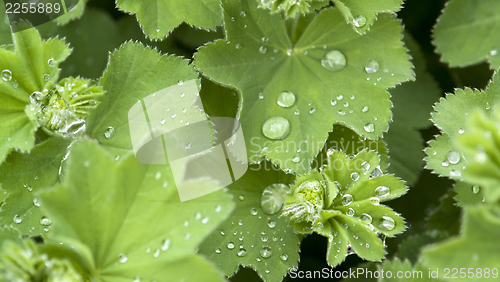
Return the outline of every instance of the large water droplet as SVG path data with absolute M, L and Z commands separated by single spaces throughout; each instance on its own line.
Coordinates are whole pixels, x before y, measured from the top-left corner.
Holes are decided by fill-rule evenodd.
M 365 71 L 368 73 L 376 73 L 379 69 L 380 67 L 378 62 L 374 60 L 371 60 L 367 62 L 365 66 Z
M 353 208 L 349 208 L 346 213 L 347 215 L 351 217 L 355 215 L 355 210 Z
M 380 186 L 375 189 L 375 197 L 381 198 L 384 197 L 388 196 L 390 193 L 390 188 L 385 186 Z
M 216 248 L 218 249 L 215 249 L 215 253 L 220 254 L 221 252 L 220 248 Z
M 265 136 L 270 139 L 283 139 L 287 137 L 290 131 L 290 124 L 288 120 L 282 117 L 278 116 L 269 118 L 262 126 L 262 131 L 264 135 Z
M 364 106 L 362 109 L 362 112 L 365 113 L 369 111 L 369 107 L 368 106 Z
M 269 228 L 273 229 L 275 228 L 277 224 L 275 220 L 269 220 L 268 225 Z
M 161 247 L 162 250 L 165 251 L 169 249 L 170 248 L 171 240 L 169 239 L 167 239 L 163 241 Z
M 474 194 L 478 194 L 480 191 L 480 186 L 476 185 L 475 184 L 472 188 L 473 195 Z
M 39 202 L 38 198 L 34 198 L 33 200 L 33 204 L 38 207 L 40 206 L 40 202 Z
M 271 257 L 273 253 L 272 253 L 271 249 L 267 247 L 263 247 L 263 248 L 260 252 L 261 257 L 265 258 L 266 259 Z
M 370 133 L 374 132 L 375 127 L 374 124 L 370 123 L 366 123 L 368 124 L 365 124 L 364 129 L 366 132 Z
M 448 153 L 447 158 L 450 164 L 456 164 L 460 162 L 460 154 L 457 152 L 453 152 L 453 151 Z
M 30 102 L 35 105 L 39 105 L 41 104 L 44 97 L 44 96 L 41 92 L 37 91 L 34 91 L 30 96 Z
M 264 46 L 260 46 L 259 51 L 260 53 L 265 54 L 267 52 L 267 48 Z
M 10 70 L 6 69 L 2 71 L 1 74 L 2 79 L 7 82 L 8 80 L 9 82 L 12 78 L 12 72 Z
M 277 104 L 283 107 L 287 107 L 286 108 L 293 106 L 296 100 L 296 99 L 295 95 L 291 92 L 287 91 L 280 93 L 277 100 Z
M 350 194 L 345 194 L 342 198 L 342 203 L 345 207 L 346 206 L 350 205 L 353 201 L 353 196 Z
M 366 224 L 370 224 L 372 222 L 372 218 L 369 214 L 365 213 L 364 212 L 360 218 L 361 221 Z
M 321 61 L 321 65 L 325 68 L 330 71 L 339 71 L 346 67 L 346 58 L 343 53 L 337 50 L 333 50 L 333 51 L 328 52 L 325 56 Z
M 394 229 L 395 227 L 395 220 L 388 216 L 382 216 L 379 221 L 379 227 L 382 231 L 383 230 L 389 231 Z
M 280 257 L 281 260 L 283 261 L 287 261 L 288 259 L 288 255 L 286 254 L 282 254 Z
M 247 252 L 245 249 L 240 249 L 242 250 L 238 251 L 237 255 L 240 257 L 242 257 L 246 256 Z
M 355 26 L 359 28 L 360 27 L 362 27 L 366 25 L 367 21 L 367 19 L 363 16 L 361 15 L 353 19 L 353 22 Z
M 53 58 L 50 58 L 48 61 L 49 68 L 50 67 L 54 67 L 56 62 Z
M 372 204 L 377 205 L 380 203 L 380 199 L 376 197 L 372 197 L 371 196 L 370 201 Z
M 22 218 L 18 215 L 15 215 L 13 219 L 14 223 L 17 223 L 18 224 L 22 222 Z
M 119 261 L 120 263 L 124 263 L 129 259 L 124 255 L 126 254 L 121 253 L 117 256 L 119 257 Z
M 51 77 L 50 76 L 49 74 L 44 74 L 43 78 L 44 78 L 45 81 L 49 81 Z
M 52 222 L 49 218 L 45 217 L 42 217 L 40 220 L 40 224 L 46 226 L 50 225 Z
M 269 186 L 264 189 L 262 193 L 261 200 L 261 206 L 264 212 L 271 215 L 276 213 L 280 211 L 284 203 L 287 196 L 291 191 L 289 186 L 285 184 L 280 183 L 276 183 Z
M 231 250 L 232 248 L 233 250 L 235 246 L 233 242 L 230 242 L 227 244 L 227 248 Z
M 358 172 L 355 172 L 351 173 L 350 177 L 353 181 L 357 181 L 358 180 L 360 176 Z
M 112 138 L 115 134 L 115 128 L 111 126 L 109 126 L 106 130 L 104 134 L 107 139 L 108 139 Z

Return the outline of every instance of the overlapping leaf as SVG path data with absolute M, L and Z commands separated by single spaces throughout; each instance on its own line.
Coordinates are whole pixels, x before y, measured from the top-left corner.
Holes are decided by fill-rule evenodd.
M 433 42 L 436 46 L 436 51 L 441 54 L 443 60 L 453 67 L 461 67 L 475 64 L 486 60 L 494 70 L 500 67 L 500 39 L 497 35 L 500 31 L 500 19 L 497 12 L 500 8 L 500 2 L 493 0 L 485 0 L 476 2 L 465 0 L 449 0 L 434 29 L 433 34 L 434 41 Z
M 435 245 L 431 245 L 424 248 L 422 255 L 423 260 L 426 266 L 431 267 L 432 270 L 439 269 L 439 277 L 445 281 L 483 281 L 488 280 L 485 272 L 489 272 L 489 278 L 493 277 L 491 271 L 496 268 L 498 271 L 498 265 L 500 262 L 500 246 L 496 243 L 497 239 L 500 235 L 500 219 L 483 206 L 481 207 L 472 207 L 466 208 L 463 220 L 463 225 L 460 236 L 452 238 Z M 453 278 L 449 274 L 447 278 L 443 277 L 446 272 L 442 271 L 446 268 L 456 268 L 460 270 L 464 269 L 464 275 L 460 272 Z
M 209 263 L 195 253 L 198 244 L 223 220 L 229 215 L 233 208 L 232 200 L 222 190 L 206 196 L 185 202 L 180 202 L 176 185 L 168 165 L 146 165 L 139 163 L 132 154 L 116 164 L 113 156 L 109 155 L 96 143 L 86 139 L 74 144 L 67 162 L 66 172 L 61 183 L 49 190 L 39 194 L 42 209 L 53 222 L 51 229 L 46 236 L 49 242 L 62 242 L 66 245 L 73 245 L 82 250 L 79 254 L 90 280 L 95 281 L 153 280 L 160 281 L 224 281 L 222 275 Z M 218 184 L 211 180 L 191 180 L 187 185 L 198 188 L 209 187 Z
M 221 40 L 200 49 L 195 56 L 195 64 L 206 76 L 225 85 L 236 87 L 242 93 L 242 106 L 240 117 L 247 144 L 253 144 L 248 149 L 251 161 L 256 161 L 264 155 L 284 169 L 303 174 L 310 169 L 310 160 L 318 153 L 332 128 L 333 123 L 345 124 L 361 135 L 374 139 L 388 129 L 388 122 L 391 118 L 389 95 L 386 89 L 414 77 L 408 55 L 402 43 L 401 24 L 391 15 L 383 14 L 366 35 L 360 35 L 344 22 L 338 8 L 323 9 L 314 19 L 304 20 L 307 26 L 299 25 L 296 30 L 290 30 L 292 40 L 288 35 L 285 21 L 278 15 L 271 15 L 263 9 L 258 9 L 254 1 L 223 1 L 224 17 L 227 40 Z M 263 125 L 270 117 L 279 116 L 287 119 L 290 125 L 289 134 L 282 140 L 271 140 L 266 138 L 262 131 Z M 331 71 L 321 65 L 326 54 L 335 50 L 340 51 L 346 59 L 346 67 L 339 71 Z M 292 92 L 297 100 L 291 107 L 280 107 L 277 103 L 278 95 L 285 91 Z M 300 149 L 299 143 L 307 141 L 316 146 L 310 150 Z M 376 72 L 369 66 L 377 62 Z M 364 71 L 368 62 L 369 73 Z
M 43 234 L 50 228 L 46 221 L 43 221 L 44 215 L 40 208 L 40 202 L 35 194 L 53 185 L 59 181 L 59 176 L 58 171 L 70 141 L 62 139 L 50 139 L 35 146 L 29 154 L 22 154 L 18 152 L 13 152 L 1 166 L 0 173 L 0 180 L 3 189 L 9 193 L 0 211 L 1 223 L 3 225 L 15 227 L 22 235 L 28 235 L 33 236 Z
M 267 162 L 263 162 L 259 165 L 251 166 L 246 174 L 235 183 L 227 187 L 229 192 L 236 201 L 236 208 L 227 220 L 220 225 L 201 246 L 200 252 L 217 264 L 219 268 L 223 270 L 227 276 L 231 276 L 238 270 L 238 266 L 248 266 L 256 270 L 263 280 L 276 282 L 281 281 L 291 267 L 297 267 L 299 256 L 299 237 L 289 225 L 285 218 L 280 217 L 280 213 L 268 214 L 261 208 L 261 199 L 264 189 L 273 184 L 280 183 L 289 183 L 292 177 L 284 175 L 278 168 L 274 167 Z
M 429 147 L 425 148 L 426 158 L 425 156 L 426 168 L 431 169 L 435 173 L 458 180 L 462 180 L 462 172 L 468 162 L 464 157 L 463 151 L 456 142 L 457 138 L 466 132 L 466 118 L 476 110 L 480 110 L 484 111 L 486 116 L 491 116 L 492 109 L 500 100 L 500 91 L 499 86 L 500 75 L 496 73 L 485 91 L 468 89 L 457 89 L 454 94 L 447 94 L 445 98 L 441 98 L 439 102 L 435 104 L 432 119 L 436 126 L 441 130 L 442 134 L 429 142 Z
M 136 14 L 137 19 L 144 32 L 149 38 L 156 39 L 162 39 L 166 36 L 177 26 L 183 22 L 205 29 L 213 29 L 222 23 L 222 13 L 220 5 L 220 0 L 189 0 L 185 1 L 177 0 L 116 0 L 117 7 L 127 13 Z
M 351 24 L 357 32 L 364 33 L 369 30 L 371 26 L 377 18 L 378 13 L 394 13 L 400 10 L 403 4 L 403 0 L 381 0 L 377 1 L 363 0 L 332 0 L 335 4 L 342 12 L 347 22 Z
M 58 79 L 59 73 L 58 65 L 67 58 L 71 51 L 64 41 L 56 38 L 45 41 L 42 41 L 37 31 L 33 27 L 13 34 L 14 46 L 0 49 L 0 69 L 2 76 L 0 83 L 0 163 L 4 160 L 7 154 L 13 149 L 28 151 L 33 148 L 35 140 L 34 132 L 37 127 L 35 123 L 30 121 L 25 112 L 25 108 L 30 101 L 30 95 L 35 91 L 41 91 L 48 84 L 54 83 Z M 28 25 L 24 21 L 21 25 Z M 52 59 L 52 64 L 48 61 Z

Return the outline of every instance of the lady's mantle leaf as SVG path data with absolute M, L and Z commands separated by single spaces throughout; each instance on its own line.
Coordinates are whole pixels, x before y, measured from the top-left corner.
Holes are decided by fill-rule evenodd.
M 357 32 L 362 33 L 362 34 L 368 31 L 376 19 L 379 13 L 394 13 L 400 10 L 403 4 L 403 0 L 380 0 L 376 1 L 368 0 L 333 0 L 333 1 L 343 14 L 347 22 L 351 24 Z
M 403 181 L 391 175 L 382 175 L 378 166 L 380 161 L 378 154 L 374 151 L 363 150 L 355 156 L 349 157 L 342 152 L 331 150 L 328 154 L 328 165 L 319 172 L 312 172 L 298 178 L 292 188 L 292 195 L 287 197 L 282 214 L 288 217 L 297 232 L 302 233 L 308 233 L 315 232 L 329 239 L 327 259 L 329 264 L 333 267 L 341 263 L 349 253 L 356 253 L 362 258 L 374 261 L 380 261 L 386 253 L 383 242 L 378 238 L 378 234 L 383 234 L 391 237 L 405 230 L 404 219 L 390 208 L 379 203 L 399 197 L 406 193 L 407 189 Z
M 435 125 L 441 130 L 442 134 L 436 137 L 436 139 L 429 142 L 429 147 L 425 148 L 426 158 L 426 168 L 431 169 L 435 173 L 458 180 L 462 180 L 462 173 L 468 162 L 463 153 L 463 149 L 458 146 L 456 139 L 461 135 L 467 132 L 466 123 L 466 118 L 477 109 L 485 111 L 487 117 L 491 116 L 493 111 L 490 109 L 500 102 L 500 91 L 499 87 L 500 81 L 500 75 L 496 73 L 485 91 L 477 90 L 473 90 L 469 88 L 461 89 L 457 89 L 454 94 L 447 94 L 445 98 L 441 98 L 439 102 L 435 104 L 432 119 Z
M 213 266 L 195 254 L 196 247 L 217 225 L 229 215 L 233 207 L 230 197 L 219 191 L 190 201 L 180 202 L 176 186 L 168 165 L 146 165 L 139 163 L 132 154 L 118 163 L 94 142 L 85 139 L 74 145 L 70 154 L 62 183 L 51 189 L 40 194 L 42 209 L 53 223 L 47 237 L 50 242 L 62 241 L 66 244 L 83 246 L 93 255 L 79 254 L 87 260 L 84 269 L 88 269 L 90 281 L 117 281 L 138 279 L 142 281 L 223 281 L 222 275 L 215 270 Z M 217 185 L 212 180 L 190 180 L 191 187 L 203 187 Z
M 40 202 L 35 193 L 49 187 L 53 186 L 59 179 L 58 171 L 70 141 L 59 138 L 52 138 L 35 146 L 29 154 L 22 154 L 18 152 L 13 152 L 0 167 L 0 180 L 2 187 L 9 195 L 5 200 L 0 211 L 1 221 L 2 225 L 11 226 L 15 228 L 23 235 L 28 235 L 33 236 L 47 233 L 43 230 L 49 230 L 49 226 L 43 221 L 44 215 L 40 208 Z
M 462 231 L 460 236 L 446 240 L 438 244 L 425 247 L 422 253 L 422 257 L 425 264 L 433 270 L 439 268 L 439 278 L 452 281 L 485 281 L 485 273 L 487 269 L 491 278 L 491 270 L 498 267 L 500 263 L 500 246 L 497 241 L 500 235 L 500 219 L 488 211 L 487 207 L 483 206 L 481 207 L 469 207 L 465 209 Z M 444 279 L 445 272 L 441 271 L 446 268 L 469 269 L 474 269 L 474 274 L 479 273 L 475 275 L 450 279 Z
M 205 29 L 213 29 L 222 22 L 222 14 L 219 0 L 131 0 L 116 0 L 116 4 L 118 8 L 127 13 L 136 14 L 137 19 L 145 34 L 152 39 L 162 39 L 166 36 L 177 26 L 183 22 Z
M 58 65 L 68 57 L 71 51 L 64 41 L 56 38 L 43 41 L 37 31 L 33 28 L 29 28 L 13 34 L 14 46 L 4 46 L 0 51 L 0 164 L 4 160 L 7 154 L 13 149 L 28 151 L 33 148 L 35 139 L 34 133 L 37 127 L 35 123 L 31 122 L 25 112 L 26 107 L 30 102 L 30 95 L 36 91 L 41 91 L 58 80 L 59 72 Z M 20 25 L 29 25 L 23 21 Z
M 500 8 L 500 2 L 495 0 L 467 1 L 469 0 L 449 0 L 434 29 L 433 34 L 434 41 L 433 42 L 436 46 L 436 51 L 442 55 L 442 59 L 453 67 L 462 67 L 478 63 L 487 60 L 493 69 L 500 67 L 500 39 L 497 35 L 500 31 L 500 19 L 497 12 Z
M 301 31 L 290 39 L 285 22 L 280 15 L 270 14 L 265 10 L 257 8 L 257 1 L 223 1 L 225 25 L 227 40 L 220 40 L 201 48 L 195 56 L 195 64 L 208 77 L 223 84 L 235 87 L 242 92 L 242 108 L 239 116 L 245 136 L 250 159 L 254 163 L 264 156 L 269 158 L 283 169 L 299 173 L 306 173 L 310 167 L 310 162 L 319 151 L 332 128 L 333 123 L 345 124 L 359 134 L 372 138 L 378 137 L 388 129 L 388 122 L 391 118 L 389 94 L 386 89 L 399 83 L 413 78 L 412 66 L 402 42 L 402 26 L 394 16 L 385 14 L 375 23 L 370 32 L 363 36 L 358 34 L 346 25 L 338 9 L 332 8 L 323 10 Z M 311 148 L 298 150 L 300 144 L 307 142 L 316 145 Z M 284 103 L 277 100 L 284 95 L 289 98 Z
M 285 218 L 279 216 L 279 210 L 287 194 L 279 195 L 282 190 L 278 189 L 287 185 L 291 177 L 284 175 L 278 168 L 271 166 L 268 162 L 264 162 L 259 166 L 251 166 L 246 174 L 234 184 L 228 186 L 228 192 L 233 195 L 237 205 L 235 210 L 225 222 L 221 224 L 201 246 L 200 252 L 204 254 L 230 277 L 238 270 L 238 265 L 249 266 L 256 270 L 261 278 L 267 282 L 274 282 L 281 281 L 291 267 L 297 267 L 299 256 L 299 239 L 292 228 L 288 226 Z M 267 214 L 261 205 L 263 196 L 269 195 L 277 200 L 277 205 L 272 214 Z M 277 189 L 273 188 L 272 184 L 278 184 Z M 280 202 L 279 196 L 283 196 Z M 276 194 L 271 194 L 271 190 Z

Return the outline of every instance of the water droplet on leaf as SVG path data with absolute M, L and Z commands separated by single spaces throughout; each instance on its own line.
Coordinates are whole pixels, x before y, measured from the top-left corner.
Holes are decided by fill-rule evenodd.
M 375 127 L 374 124 L 370 123 L 366 123 L 368 124 L 365 124 L 364 129 L 366 132 L 370 133 L 374 132 Z
M 104 137 L 108 139 L 112 138 L 115 134 L 115 128 L 111 126 L 109 126 L 106 130 L 104 134 L 106 136 Z
M 375 73 L 379 70 L 379 66 L 380 67 L 378 62 L 374 60 L 371 60 L 367 62 L 365 66 L 365 71 L 368 73 Z
M 379 227 L 382 231 L 383 230 L 389 231 L 394 229 L 395 227 L 395 220 L 388 216 L 382 216 L 379 221 Z
M 342 203 L 345 207 L 346 206 L 350 205 L 353 201 L 353 196 L 350 194 L 345 194 L 342 198 Z
M 452 152 L 454 151 L 450 152 L 449 152 L 447 156 L 447 159 L 450 164 L 456 164 L 460 162 L 460 154 L 457 152 Z
M 330 71 L 339 71 L 345 68 L 346 64 L 346 58 L 343 53 L 337 50 L 333 50 L 333 51 L 328 52 L 325 56 L 321 61 L 321 65 L 326 69 Z
M 290 131 L 290 124 L 288 120 L 282 117 L 278 116 L 269 118 L 262 126 L 262 131 L 264 135 L 265 136 L 270 139 L 283 139 L 287 137 Z
M 287 91 L 280 93 L 277 100 L 277 104 L 281 106 L 282 107 L 288 108 L 294 105 L 296 99 L 295 95 L 291 92 Z
M 7 82 L 8 80 L 9 82 L 12 78 L 12 72 L 10 70 L 6 69 L 1 72 L 2 79 Z

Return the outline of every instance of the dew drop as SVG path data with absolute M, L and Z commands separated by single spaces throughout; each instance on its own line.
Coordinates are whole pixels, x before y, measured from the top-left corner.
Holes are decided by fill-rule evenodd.
M 299 156 L 294 156 L 296 157 L 292 158 L 292 162 L 297 163 L 301 161 L 299 160 L 301 160 Z
M 108 139 L 112 138 L 115 134 L 115 128 L 111 126 L 109 126 L 106 130 L 104 134 L 106 136 L 104 137 Z
M 48 63 L 49 67 L 54 67 L 56 62 L 53 58 L 50 58 L 47 63 Z
M 45 81 L 49 81 L 51 77 L 50 76 L 49 74 L 44 74 L 43 78 L 44 78 Z
M 215 253 L 220 254 L 221 252 L 221 251 L 218 247 L 216 250 L 215 248 Z
M 247 251 L 244 249 L 240 249 L 242 250 L 239 250 L 237 254 L 239 257 L 243 257 L 247 255 Z
M 262 42 L 263 43 L 268 43 L 268 38 L 267 37 L 263 37 L 261 38 Z
M 338 114 L 343 116 L 344 114 L 345 116 L 345 111 L 341 110 L 338 110 L 337 112 Z
M 364 106 L 361 110 L 364 114 L 365 113 L 369 111 L 369 107 L 368 106 Z
M 337 98 L 336 99 L 340 101 L 344 99 L 344 96 L 343 95 L 339 95 L 335 97 Z
M 361 221 L 366 224 L 370 224 L 372 222 L 372 218 L 369 214 L 365 213 L 364 212 L 360 218 Z
M 390 188 L 385 186 L 378 186 L 375 190 L 375 197 L 376 197 L 380 198 L 388 196 L 390 193 Z
M 358 180 L 360 176 L 358 172 L 355 172 L 351 173 L 350 177 L 353 181 L 357 181 Z
M 201 220 L 202 224 L 204 224 L 208 223 L 209 219 L 209 217 L 206 217 Z
M 240 201 L 242 201 L 246 198 L 242 195 L 241 195 L 238 197 Z
M 2 79 L 7 82 L 7 81 L 11 81 L 12 77 L 12 72 L 10 70 L 6 69 L 1 72 Z
M 39 202 L 38 198 L 34 198 L 33 200 L 33 204 L 38 207 L 40 206 L 40 202 Z
M 345 68 L 346 64 L 346 58 L 343 53 L 337 50 L 333 50 L 333 51 L 328 52 L 325 56 L 321 61 L 321 65 L 326 69 L 333 72 L 338 71 L 339 71 Z
M 459 134 L 463 134 L 465 132 L 464 129 L 460 128 L 458 131 Z
M 367 19 L 363 16 L 361 15 L 353 19 L 353 22 L 355 26 L 359 28 L 365 26 L 367 22 Z
M 259 52 L 263 54 L 267 53 L 267 48 L 264 46 L 260 46 L 259 51 Z
M 355 215 L 355 210 L 353 208 L 349 208 L 346 213 L 347 215 L 351 217 Z
M 295 115 L 299 115 L 300 114 L 300 110 L 298 109 L 297 108 L 294 112 Z
M 365 173 L 366 174 L 369 170 L 371 166 L 370 163 L 369 163 L 365 161 L 365 162 L 362 163 L 361 166 L 363 170 Z
M 364 130 L 369 133 L 370 133 L 374 132 L 375 126 L 374 128 L 374 124 L 370 123 L 368 123 L 364 125 Z
M 371 60 L 367 62 L 365 66 L 365 71 L 368 73 L 376 73 L 379 69 L 379 64 L 378 62 L 374 60 Z
M 287 91 L 280 93 L 277 100 L 277 104 L 282 107 L 288 108 L 294 105 L 296 100 L 296 99 L 295 95 L 291 92 Z
M 280 257 L 281 260 L 283 261 L 287 261 L 288 259 L 288 255 L 286 254 L 282 254 Z
M 491 55 L 489 56 L 494 56 L 498 54 L 498 50 L 496 49 L 492 49 L 489 54 Z
M 266 247 L 264 247 L 260 252 L 261 257 L 266 259 L 271 257 L 273 253 L 272 252 L 270 248 Z
M 449 162 L 448 161 L 444 161 L 440 164 L 444 167 L 448 167 L 449 166 Z
M 119 257 L 119 261 L 120 263 L 124 263 L 129 259 L 124 255 L 126 254 L 121 253 L 117 256 Z
M 222 208 L 222 206 L 221 205 L 217 205 L 215 208 L 215 212 L 218 212 L 216 213 L 221 212 Z
M 250 214 L 255 216 L 256 214 L 257 216 L 258 212 L 255 208 L 251 208 L 250 213 Z
M 275 228 L 277 224 L 276 221 L 272 220 L 271 219 L 268 223 L 268 227 L 272 229 L 273 229 Z
M 161 171 L 160 173 L 159 171 L 155 173 L 155 179 L 158 180 L 161 178 Z
M 234 249 L 235 246 L 234 243 L 230 242 L 227 244 L 227 248 L 231 250 Z
M 345 207 L 346 206 L 350 205 L 353 201 L 353 196 L 350 194 L 345 194 L 342 198 L 342 203 Z
M 40 105 L 42 102 L 44 96 L 41 92 L 37 91 L 34 91 L 30 96 L 30 102 L 35 105 Z
M 14 223 L 17 223 L 18 224 L 22 222 L 22 218 L 18 215 L 15 215 L 13 219 Z
M 170 239 L 166 239 L 162 242 L 161 249 L 163 251 L 165 251 L 169 249 L 170 247 L 171 241 Z
M 191 143 L 187 143 L 185 147 L 186 149 L 187 150 L 191 148 Z
M 270 139 L 283 139 L 287 137 L 290 131 L 290 124 L 288 120 L 282 117 L 278 116 L 269 118 L 262 126 L 262 131 L 264 135 L 265 136 Z
M 292 49 L 288 49 L 286 53 L 287 53 L 288 56 L 291 56 L 292 54 Z
M 450 164 L 456 164 L 460 162 L 460 154 L 457 152 L 452 152 L 454 151 L 450 152 L 449 152 L 447 156 L 447 159 Z
M 316 112 L 316 108 L 311 108 L 309 112 L 311 114 L 317 113 Z
M 372 197 L 371 196 L 370 201 L 372 204 L 377 205 L 380 203 L 380 199 L 376 197 Z
M 474 185 L 472 188 L 473 195 L 474 194 L 478 194 L 480 191 L 480 187 L 478 185 Z
M 18 87 L 18 83 L 17 80 L 14 80 L 12 83 L 13 88 L 17 88 Z
M 40 224 L 46 226 L 50 225 L 52 222 L 49 218 L 45 217 L 42 217 L 40 220 Z
M 259 93 L 258 95 L 259 99 L 264 99 L 264 97 L 263 93 Z
M 332 99 L 330 102 L 331 105 L 334 106 L 337 104 L 337 101 Z
M 153 255 L 156 259 L 157 256 L 158 258 L 160 254 L 160 249 L 156 249 Z
M 389 231 L 394 229 L 395 227 L 395 220 L 388 216 L 382 216 L 379 221 L 379 227 L 382 231 L 383 230 Z

